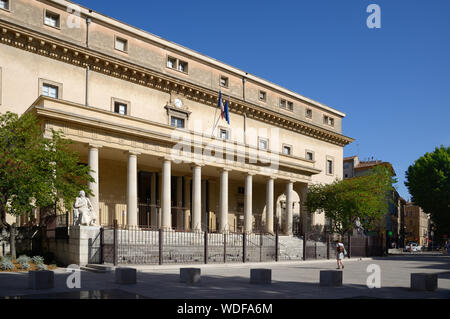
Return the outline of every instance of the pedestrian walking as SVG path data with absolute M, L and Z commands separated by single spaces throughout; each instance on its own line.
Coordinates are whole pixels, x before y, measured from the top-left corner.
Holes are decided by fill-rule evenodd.
M 336 251 L 337 265 L 337 269 L 344 269 L 343 261 L 345 254 L 344 255 L 345 249 L 344 244 L 338 240 L 336 240 Z

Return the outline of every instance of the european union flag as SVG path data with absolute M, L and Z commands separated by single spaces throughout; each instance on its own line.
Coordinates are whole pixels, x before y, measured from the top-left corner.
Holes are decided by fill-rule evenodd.
M 224 113 L 225 119 L 228 123 L 230 126 L 230 120 L 229 105 L 228 103 L 230 102 L 226 101 L 225 104 L 224 109 Z

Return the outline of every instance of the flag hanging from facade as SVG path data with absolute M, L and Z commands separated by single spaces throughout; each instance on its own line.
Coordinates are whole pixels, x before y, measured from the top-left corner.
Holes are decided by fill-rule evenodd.
M 227 100 L 225 103 L 224 109 L 224 113 L 225 119 L 230 126 L 230 118 L 229 107 L 229 103 Z
M 224 118 L 225 109 L 224 105 L 221 91 L 219 91 L 219 95 L 218 106 L 221 110 L 221 116 L 223 120 Z

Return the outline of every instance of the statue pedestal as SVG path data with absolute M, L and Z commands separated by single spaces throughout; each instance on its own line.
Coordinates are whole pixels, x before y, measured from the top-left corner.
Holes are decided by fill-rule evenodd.
M 84 266 L 92 262 L 90 259 L 94 253 L 91 251 L 99 249 L 100 244 L 100 226 L 71 226 L 69 229 L 69 259 L 71 264 L 76 264 L 82 266 Z

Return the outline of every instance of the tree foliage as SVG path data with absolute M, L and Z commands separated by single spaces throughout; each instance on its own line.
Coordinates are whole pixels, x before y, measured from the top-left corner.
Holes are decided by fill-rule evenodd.
M 410 166 L 406 172 L 406 180 L 405 184 L 408 188 L 414 203 L 419 206 L 427 213 L 431 215 L 431 218 L 436 228 L 435 230 L 437 237 L 445 234 L 450 235 L 450 147 L 442 147 L 436 148 L 434 152 L 428 153 L 416 160 L 414 164 Z
M 391 170 L 384 166 L 376 166 L 370 170 L 368 174 L 361 176 L 343 180 L 337 180 L 331 184 L 318 184 L 309 186 L 306 204 L 310 213 L 318 211 L 324 212 L 326 216 L 331 222 L 331 231 L 343 235 L 353 230 L 357 221 L 359 221 L 364 229 L 371 230 L 375 228 L 388 210 L 389 196 L 393 190 L 392 184 L 395 183 Z
M 89 167 L 80 164 L 78 154 L 70 150 L 69 146 L 72 142 L 63 138 L 62 132 L 51 131 L 45 139 L 38 121 L 33 114 L 25 114 L 19 118 L 17 114 L 8 112 L 0 115 L 0 166 L 0 228 L 9 226 L 6 221 L 6 213 L 17 216 L 31 212 L 32 208 L 52 206 L 56 204 L 62 210 L 61 203 L 71 204 L 79 191 L 84 189 L 88 195 L 87 181 L 94 181 L 89 174 Z

